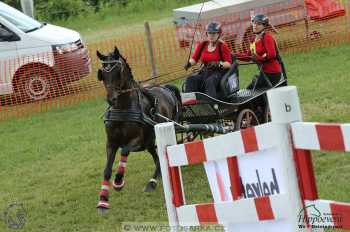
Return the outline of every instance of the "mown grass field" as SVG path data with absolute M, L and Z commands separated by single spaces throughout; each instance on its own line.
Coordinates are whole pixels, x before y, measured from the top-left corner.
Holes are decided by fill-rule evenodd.
M 41 232 L 52 231 L 58 232 L 87 231 L 101 231 L 105 232 L 120 231 L 122 222 L 167 222 L 167 216 L 161 184 L 154 193 L 142 193 L 143 188 L 153 173 L 153 163 L 150 155 L 143 153 L 131 154 L 128 162 L 125 188 L 120 192 L 113 192 L 110 199 L 111 208 L 108 214 L 100 216 L 95 209 L 105 160 L 105 135 L 101 116 L 106 106 L 104 98 L 69 106 L 62 110 L 38 114 L 31 117 L 0 122 L 0 216 L 11 203 L 23 203 L 27 213 L 27 223 L 21 231 Z M 350 122 L 350 87 L 349 82 L 350 56 L 350 44 L 317 50 L 304 54 L 285 54 L 285 60 L 288 70 L 290 84 L 298 86 L 305 121 L 336 122 Z M 344 153 L 323 153 L 315 153 L 314 161 L 320 198 L 350 202 L 350 157 Z M 210 195 L 201 166 L 196 166 L 191 174 L 188 169 L 184 170 L 185 190 L 189 203 L 207 201 Z M 256 68 L 252 67 L 242 66 L 240 72 L 243 85 L 249 81 Z M 12 231 L 4 222 L 0 219 L 0 232 Z
M 172 24 L 172 9 L 204 2 L 200 0 L 160 0 L 156 1 L 152 0 L 144 0 L 142 1 L 129 1 L 125 8 L 117 4 L 113 6 L 103 8 L 98 13 L 83 13 L 77 17 L 73 17 L 63 20 L 59 20 L 52 22 L 53 24 L 71 28 L 78 31 L 82 34 L 86 41 L 90 42 L 122 35 L 134 32 L 144 32 L 144 26 L 139 22 L 150 21 L 152 25 L 152 28 Z

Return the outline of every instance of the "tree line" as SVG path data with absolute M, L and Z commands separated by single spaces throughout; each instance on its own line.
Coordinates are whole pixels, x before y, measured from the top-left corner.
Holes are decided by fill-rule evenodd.
M 121 7 L 125 7 L 131 2 L 137 1 L 141 2 L 144 0 L 33 0 L 35 9 L 35 17 L 40 20 L 47 21 L 61 20 L 76 16 L 83 13 L 93 12 L 97 12 L 104 8 L 117 5 Z M 3 0 L 5 3 L 10 5 L 20 10 L 21 10 L 20 0 Z

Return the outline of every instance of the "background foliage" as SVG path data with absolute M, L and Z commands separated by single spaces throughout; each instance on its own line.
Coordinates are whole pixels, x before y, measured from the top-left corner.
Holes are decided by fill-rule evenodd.
M 64 20 L 75 16 L 98 12 L 103 11 L 109 8 L 114 8 L 116 14 L 120 14 L 121 11 L 125 13 L 137 13 L 141 11 L 145 11 L 148 9 L 163 9 L 170 5 L 174 6 L 181 5 L 185 5 L 191 3 L 198 2 L 198 0 L 152 0 L 34 0 L 35 10 L 35 15 L 39 20 L 46 21 Z M 20 0 L 4 0 L 4 2 L 21 10 L 20 4 Z

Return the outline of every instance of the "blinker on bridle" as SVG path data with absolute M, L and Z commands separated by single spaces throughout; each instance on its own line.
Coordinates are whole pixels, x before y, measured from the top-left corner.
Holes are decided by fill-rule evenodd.
M 103 79 L 100 77 L 102 74 L 102 72 L 104 72 L 108 73 L 114 70 L 117 66 L 120 67 L 120 72 L 123 72 L 124 68 L 123 63 L 120 57 L 119 58 L 118 60 L 117 60 L 101 61 L 102 64 L 107 64 L 106 68 L 102 66 L 98 71 L 98 79 L 101 80 Z M 116 90 L 118 94 L 117 93 L 117 97 L 122 94 L 125 93 L 140 89 L 140 87 L 138 85 L 136 88 L 122 89 L 121 90 L 121 86 L 119 86 Z

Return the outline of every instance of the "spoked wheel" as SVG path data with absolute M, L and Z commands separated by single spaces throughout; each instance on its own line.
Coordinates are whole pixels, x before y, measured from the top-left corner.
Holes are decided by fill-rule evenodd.
M 177 142 L 178 144 L 183 143 L 191 142 L 195 140 L 200 134 L 200 133 L 195 131 L 193 132 L 189 132 L 181 134 L 180 138 L 177 139 Z
M 199 132 L 194 131 L 192 132 L 187 133 L 185 138 L 185 142 L 191 142 L 195 140 L 200 134 Z
M 259 125 L 259 121 L 256 115 L 252 110 L 248 109 L 243 109 L 239 114 L 236 120 L 235 129 L 236 130 L 244 129 L 258 125 Z
M 265 111 L 264 110 L 264 115 L 265 123 L 271 122 L 271 114 L 270 109 L 268 104 L 266 104 Z

